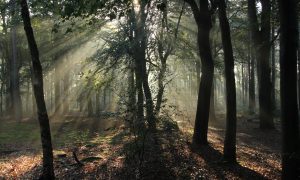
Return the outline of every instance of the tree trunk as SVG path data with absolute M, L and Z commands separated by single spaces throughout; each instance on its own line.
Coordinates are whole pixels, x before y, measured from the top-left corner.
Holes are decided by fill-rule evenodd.
M 275 116 L 276 104 L 276 89 L 275 91 L 276 83 L 276 64 L 275 59 L 276 55 L 275 44 L 275 40 L 271 45 L 271 72 L 272 76 L 271 85 L 271 96 L 272 106 L 273 116 Z M 272 40 L 275 36 L 275 23 L 273 19 L 272 21 L 271 34 Z M 274 5 L 272 8 L 272 11 L 274 11 Z
M 167 60 L 163 59 L 161 61 L 161 69 L 158 76 L 158 89 L 157 100 L 155 108 L 155 112 L 157 115 L 160 111 L 162 102 L 163 102 L 164 86 L 163 82 L 165 77 L 166 67 L 167 67 L 166 62 L 166 61 Z
M 93 110 L 92 97 L 92 93 L 91 92 L 89 93 L 87 99 L 88 97 L 88 103 L 87 107 L 88 109 L 87 108 L 88 114 L 88 116 L 91 117 L 93 116 Z
M 297 0 L 279 0 L 280 16 L 281 31 L 280 42 L 280 74 L 281 82 L 280 80 L 281 94 L 281 112 L 282 132 L 283 136 L 282 155 L 282 179 L 286 180 L 293 179 L 300 179 L 299 158 L 299 128 L 298 130 L 299 122 L 297 100 L 295 97 L 297 97 L 297 48 L 298 34 L 297 7 Z
M 11 36 L 12 52 L 10 68 L 12 69 L 10 71 L 11 75 L 10 80 L 10 84 L 12 108 L 12 112 L 15 120 L 20 121 L 21 121 L 22 113 L 22 107 L 20 91 L 20 87 L 19 80 L 20 80 L 19 73 L 20 65 L 20 60 L 17 56 L 17 45 L 16 20 L 16 15 L 15 8 L 16 10 L 15 0 L 11 0 L 12 6 L 12 21 Z
M 146 103 L 147 120 L 149 128 L 149 129 L 154 130 L 156 129 L 156 125 L 154 113 L 154 108 L 151 91 L 149 86 L 147 70 L 146 65 L 146 40 L 147 42 L 146 35 L 146 28 L 145 26 L 147 13 L 146 15 L 146 7 L 147 3 L 144 1 L 140 1 L 139 8 L 138 12 L 136 12 L 136 18 L 135 16 L 136 22 L 135 33 L 136 35 L 134 43 L 135 43 L 135 48 L 134 57 L 136 64 L 136 68 L 138 73 L 136 73 L 137 79 L 136 78 L 137 84 L 138 94 L 139 98 L 138 99 L 138 103 L 141 103 L 142 93 L 140 90 L 141 86 L 142 86 L 145 97 Z M 141 110 L 142 109 L 138 110 L 138 114 L 141 115 Z M 138 105 L 138 108 L 140 108 L 140 105 Z
M 298 106 L 299 106 L 298 108 L 300 112 L 300 37 L 298 34 Z M 300 30 L 300 22 L 298 25 L 298 26 Z
M 270 0 L 263 0 L 261 1 L 262 5 L 262 12 L 261 19 L 262 23 L 261 28 L 261 44 L 260 42 L 261 47 L 258 50 L 258 60 L 260 64 L 261 69 L 260 74 L 261 80 L 259 86 L 259 93 L 260 113 L 260 128 L 263 129 L 273 129 L 274 127 L 272 107 L 273 107 L 272 103 L 271 94 L 271 73 L 269 57 L 270 57 L 270 29 L 271 31 L 270 24 L 270 15 L 271 11 Z
M 250 44 L 249 49 L 249 113 L 250 115 L 255 113 L 255 106 L 256 102 L 255 97 L 255 63 L 255 59 L 253 51 L 253 48 Z M 250 41 L 252 41 L 251 38 L 251 34 L 250 37 Z
M 214 89 L 215 85 L 215 80 L 213 80 L 212 89 L 210 99 L 210 111 L 209 118 L 210 122 L 216 122 L 215 106 L 215 102 L 214 99 L 215 93 L 214 91 L 215 87 Z
M 63 114 L 65 115 L 69 113 L 69 88 L 70 84 L 69 84 L 70 79 L 69 75 L 70 77 L 70 72 L 68 71 L 66 72 L 65 73 L 63 85 L 64 92 L 64 96 L 63 100 L 64 99 L 62 104 L 63 106 Z
M 200 6 L 198 7 L 197 3 L 193 0 L 186 0 L 192 9 L 195 20 L 197 24 L 198 30 L 198 35 L 197 39 L 200 57 L 201 59 L 201 69 L 202 73 L 201 78 L 198 95 L 197 109 L 195 122 L 194 129 L 193 139 L 193 143 L 200 145 L 204 145 L 208 144 L 207 138 L 208 126 L 209 115 L 210 105 L 210 101 L 212 85 L 214 69 L 214 64 L 211 50 L 209 37 L 212 24 L 211 23 L 211 15 L 208 6 L 208 0 L 199 0 Z
M 256 0 L 248 0 L 248 12 L 250 27 L 253 43 L 253 47 L 255 47 L 255 55 L 257 62 L 258 83 L 259 93 L 259 107 L 260 129 L 270 129 L 274 128 L 273 115 L 272 111 L 271 90 L 270 65 L 269 61 L 270 53 L 270 31 L 271 33 L 270 24 L 270 10 L 271 12 L 270 0 L 261 0 L 262 7 L 261 20 L 261 29 L 260 31 L 256 12 Z
M 230 28 L 226 13 L 226 7 L 225 0 L 219 0 L 219 16 L 221 32 L 223 48 L 224 50 L 225 72 L 226 88 L 226 131 L 224 145 L 224 159 L 229 162 L 236 162 L 236 89 L 235 85 L 234 64 L 234 60 L 232 46 L 230 31 Z
M 136 65 L 135 69 L 136 83 L 136 88 L 138 96 L 137 99 L 137 118 L 138 124 L 144 124 L 144 115 L 143 100 L 144 102 L 143 86 L 142 81 L 141 74 L 139 66 L 139 62 L 136 60 L 135 59 Z
M 61 97 L 60 99 L 61 92 L 60 73 L 58 69 L 58 67 L 56 67 L 55 69 L 55 73 L 54 77 L 55 75 L 54 89 L 55 93 L 54 91 L 55 101 L 55 115 L 59 115 L 61 112 Z
M 53 166 L 53 153 L 49 120 L 46 107 L 44 98 L 43 85 L 43 78 L 42 67 L 39 58 L 39 53 L 37 45 L 35 39 L 31 23 L 28 6 L 26 0 L 22 0 L 20 1 L 22 17 L 26 34 L 31 55 L 32 59 L 32 73 L 33 71 L 32 81 L 34 92 L 35 97 L 38 110 L 38 118 L 40 126 L 41 137 L 43 153 L 43 166 L 42 179 L 55 179 L 54 171 Z
M 95 100 L 95 111 L 96 111 L 95 115 L 99 117 L 100 115 L 100 110 L 101 112 L 100 107 L 100 91 L 98 88 L 95 93 L 96 93 L 95 97 L 96 95 Z

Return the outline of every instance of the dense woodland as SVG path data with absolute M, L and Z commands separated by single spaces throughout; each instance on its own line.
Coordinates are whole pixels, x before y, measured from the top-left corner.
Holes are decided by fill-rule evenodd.
M 300 137 L 299 133 L 300 91 L 300 49 L 299 26 L 300 4 L 298 0 L 48 0 L 0 0 L 0 150 L 0 179 L 271 179 L 300 180 Z

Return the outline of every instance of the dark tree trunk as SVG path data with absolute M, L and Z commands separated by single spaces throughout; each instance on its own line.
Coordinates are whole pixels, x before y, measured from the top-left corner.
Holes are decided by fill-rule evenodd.
M 53 153 L 49 120 L 46 107 L 44 98 L 43 85 L 43 78 L 42 67 L 39 58 L 39 53 L 37 45 L 35 39 L 31 23 L 28 6 L 26 0 L 21 0 L 20 2 L 23 22 L 24 24 L 24 30 L 25 30 L 31 55 L 32 59 L 32 70 L 33 74 L 32 79 L 33 86 L 38 112 L 38 118 L 40 126 L 41 137 L 43 153 L 43 166 L 42 179 L 55 179 L 53 165 Z
M 91 117 L 93 116 L 93 108 L 92 97 L 92 93 L 90 92 L 88 96 L 88 105 L 87 106 L 88 110 L 87 108 L 88 114 L 88 116 Z
M 157 115 L 160 111 L 163 100 L 164 88 L 164 84 L 163 84 L 165 76 L 167 66 L 166 63 L 166 59 L 161 59 L 161 67 L 158 77 L 158 89 L 157 100 L 155 108 L 155 112 Z
M 224 50 L 225 69 L 226 91 L 226 107 L 227 111 L 226 116 L 226 131 L 224 145 L 224 160 L 231 162 L 236 162 L 236 89 L 235 85 L 234 64 L 234 60 L 230 32 L 230 28 L 226 13 L 226 7 L 225 0 L 219 0 L 219 16 L 221 32 L 223 48 Z
M 4 93 L 5 105 L 4 103 L 5 110 L 5 114 L 7 115 L 11 114 L 11 102 L 9 93 L 6 93 L 10 91 L 10 77 L 9 73 L 10 63 L 9 51 L 8 38 L 7 23 L 8 19 L 6 13 L 6 9 L 2 9 L 1 12 L 2 26 L 4 34 L 3 43 L 3 47 L 6 49 L 3 49 L 3 61 L 4 59 L 3 68 L 3 78 L 4 76 L 8 77 L 3 80 L 4 89 L 5 95 Z
M 133 62 L 130 62 L 130 64 L 128 70 L 128 96 L 127 113 L 127 121 L 125 125 L 129 127 L 131 131 L 134 131 L 134 128 L 132 127 L 132 123 L 136 123 L 135 121 L 136 119 L 135 114 L 137 109 L 136 108 L 136 92 L 135 83 Z
M 276 93 L 275 89 L 276 85 L 276 72 L 275 55 L 275 42 L 273 42 L 271 46 L 271 69 L 272 79 L 271 83 L 272 83 L 271 90 L 271 94 L 272 106 L 273 104 L 272 109 L 274 115 L 276 108 Z M 272 25 L 272 37 L 276 36 L 275 35 L 275 31 L 274 22 Z
M 145 1 L 141 1 L 139 12 L 140 13 L 137 13 L 135 18 L 136 20 L 136 27 L 135 31 L 136 35 L 134 43 L 135 43 L 135 49 L 134 56 L 136 64 L 136 68 L 138 73 L 136 73 L 137 79 L 138 99 L 138 103 L 141 103 L 142 92 L 140 92 L 141 86 L 142 86 L 145 97 L 146 105 L 147 120 L 149 128 L 149 129 L 154 130 L 156 129 L 156 125 L 154 113 L 154 108 L 151 91 L 149 85 L 148 81 L 148 77 L 146 65 L 146 43 L 147 43 L 145 27 L 147 13 L 146 15 L 146 7 L 147 3 Z M 138 115 L 142 115 L 140 111 L 138 109 Z M 140 108 L 140 105 L 138 105 L 138 108 Z
M 271 31 L 270 22 L 270 15 L 271 11 L 270 0 L 263 0 L 261 1 L 262 5 L 262 9 L 261 20 L 262 21 L 261 28 L 261 44 L 260 42 L 261 47 L 258 50 L 258 59 L 261 68 L 260 73 L 261 80 L 259 86 L 259 94 L 260 114 L 260 128 L 263 129 L 270 129 L 274 128 L 273 115 L 272 109 L 273 109 L 272 101 L 271 96 L 271 81 L 270 56 L 270 29 Z
M 255 47 L 255 55 L 257 62 L 258 83 L 259 93 L 259 107 L 260 129 L 270 129 L 274 128 L 273 115 L 272 111 L 271 90 L 271 81 L 270 74 L 271 74 L 269 61 L 270 53 L 270 10 L 271 12 L 270 0 L 261 0 L 262 7 L 261 20 L 261 26 L 260 30 L 256 12 L 256 0 L 248 0 L 248 12 L 250 27 L 253 43 L 253 47 Z
M 148 125 L 151 130 L 155 130 L 156 128 L 155 118 L 154 113 L 154 107 L 153 103 L 152 96 L 148 81 L 148 76 L 146 72 L 146 62 L 144 58 L 142 69 L 143 69 L 143 87 L 145 96 L 146 104 L 147 119 Z
M 249 64 L 248 62 L 249 70 L 248 68 L 249 74 L 249 113 L 250 115 L 255 113 L 255 62 L 255 58 L 253 53 L 253 49 L 251 45 L 249 47 L 249 53 L 248 58 Z M 252 41 L 251 38 L 251 33 L 249 33 L 250 37 L 249 38 L 250 41 Z
M 202 73 L 201 78 L 198 95 L 197 109 L 195 122 L 194 129 L 193 139 L 193 143 L 200 145 L 204 145 L 208 144 L 207 138 L 208 126 L 209 115 L 210 109 L 210 101 L 212 85 L 213 80 L 214 66 L 210 44 L 209 36 L 212 24 L 211 23 L 211 14 L 208 7 L 208 0 L 199 0 L 199 8 L 197 4 L 194 0 L 185 0 L 191 6 L 195 20 L 197 24 L 198 30 L 198 37 L 197 39 L 201 61 L 201 69 Z
M 298 105 L 299 107 L 298 108 L 300 112 L 300 38 L 298 34 Z M 300 30 L 300 24 L 299 22 L 298 27 Z
M 142 124 L 144 124 L 144 111 L 143 104 L 144 98 L 143 89 L 143 85 L 142 81 L 141 74 L 139 66 L 140 66 L 138 61 L 136 59 L 135 63 L 136 67 L 135 69 L 136 83 L 136 88 L 138 96 L 137 97 L 137 121 Z
M 169 25 L 167 20 L 168 18 L 168 7 L 167 0 L 163 0 L 163 3 L 167 5 L 163 12 L 162 24 L 161 33 L 159 37 L 158 43 L 157 48 L 161 65 L 160 70 L 158 76 L 158 91 L 156 104 L 155 109 L 155 114 L 159 114 L 163 101 L 164 89 L 165 88 L 164 83 L 165 78 L 167 69 L 167 61 L 169 57 L 169 56 L 174 49 L 174 43 L 175 43 L 177 39 L 178 31 L 182 15 L 185 8 L 185 3 L 184 3 L 180 12 L 180 13 L 177 24 L 174 34 L 174 39 L 170 42 L 169 37 L 167 41 L 166 41 L 164 35 L 168 36 L 167 34 L 169 29 Z M 191 88 L 191 93 L 193 89 L 194 88 Z
M 279 0 L 280 18 L 281 29 L 280 44 L 280 74 L 281 82 L 280 80 L 281 94 L 281 111 L 282 131 L 283 135 L 282 156 L 282 179 L 287 180 L 300 178 L 299 159 L 299 131 L 298 127 L 299 125 L 298 112 L 297 99 L 294 97 L 297 97 L 297 50 L 298 32 L 297 9 L 296 11 L 298 0 Z

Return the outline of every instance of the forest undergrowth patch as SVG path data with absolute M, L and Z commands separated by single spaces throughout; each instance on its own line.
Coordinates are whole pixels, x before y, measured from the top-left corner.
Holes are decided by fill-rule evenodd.
M 242 121 L 238 122 L 237 147 L 238 164 L 231 165 L 222 162 L 222 153 L 224 132 L 224 126 L 220 122 L 209 127 L 209 146 L 196 147 L 191 144 L 191 129 L 186 130 L 176 128 L 176 123 L 172 122 L 161 122 L 156 133 L 149 133 L 144 140 L 145 145 L 142 150 L 136 146 L 135 137 L 123 126 L 105 131 L 95 133 L 91 136 L 77 140 L 72 143 L 55 148 L 54 155 L 55 174 L 58 179 L 170 179 L 280 179 L 281 168 L 280 165 L 280 147 L 276 145 L 276 141 L 280 142 L 280 134 L 279 130 L 265 131 L 258 130 L 256 122 Z M 26 149 L 18 148 L 17 150 L 5 153 L 0 153 L 0 178 L 9 179 L 36 179 L 41 172 L 41 152 L 37 149 Z M 143 151 L 143 156 L 136 156 Z M 74 154 L 80 162 L 76 162 Z

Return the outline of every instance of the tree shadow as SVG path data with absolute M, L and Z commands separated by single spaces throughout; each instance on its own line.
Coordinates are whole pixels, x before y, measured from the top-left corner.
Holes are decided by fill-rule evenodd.
M 172 170 L 167 166 L 166 162 L 166 157 L 164 154 L 163 145 L 164 143 L 158 138 L 157 134 L 152 132 L 148 132 L 145 137 L 139 137 L 128 142 L 124 144 L 123 148 L 123 152 L 125 155 L 125 160 L 122 169 L 118 172 L 121 174 L 127 174 L 129 179 L 170 179 L 174 179 L 177 177 Z M 123 139 L 119 136 L 116 136 L 117 139 Z
M 264 176 L 248 168 L 244 167 L 237 163 L 232 164 L 222 161 L 223 156 L 222 153 L 215 149 L 211 146 L 209 145 L 203 146 L 195 145 L 191 144 L 190 147 L 191 151 L 204 159 L 210 171 L 216 175 L 218 180 L 219 179 L 228 179 L 228 174 L 230 179 L 230 174 L 231 174 L 242 179 L 266 179 Z
M 237 141 L 238 145 L 242 145 L 243 146 L 245 145 L 260 148 L 262 148 L 266 150 L 271 150 L 280 153 L 281 149 L 281 144 L 277 142 L 281 142 L 281 135 L 280 126 L 276 121 L 275 126 L 276 124 L 275 129 L 263 130 L 262 131 L 259 127 L 259 122 L 257 121 L 250 121 L 243 119 L 239 119 L 237 122 Z M 213 124 L 212 123 L 209 130 L 214 133 L 220 136 L 220 137 L 224 137 L 226 127 L 225 126 L 225 121 L 221 122 L 220 120 L 219 123 Z

